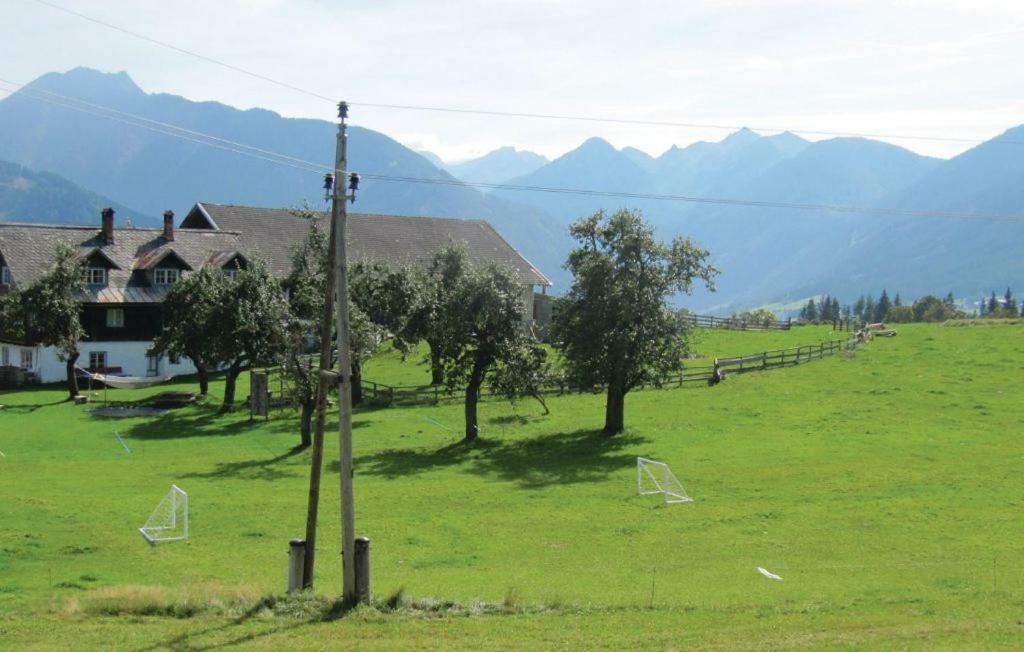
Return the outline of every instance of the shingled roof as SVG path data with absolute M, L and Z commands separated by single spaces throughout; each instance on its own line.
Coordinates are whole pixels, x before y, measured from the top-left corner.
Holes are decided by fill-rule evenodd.
M 91 257 L 100 254 L 116 266 L 108 271 L 108 285 L 102 288 L 90 287 L 83 301 L 99 303 L 148 303 L 161 301 L 168 288 L 140 283 L 132 271 L 148 268 L 172 253 L 192 269 L 198 269 L 219 252 L 240 250 L 240 235 L 234 232 L 203 229 L 176 229 L 174 242 L 165 240 L 162 229 L 117 228 L 113 243 L 108 243 L 96 227 L 7 223 L 0 222 L 0 249 L 16 284 L 25 287 L 52 269 L 55 249 L 61 241 L 78 249 L 80 257 Z
M 482 220 L 428 217 L 411 217 L 355 213 L 350 213 L 347 228 L 349 256 L 354 260 L 373 260 L 394 264 L 418 264 L 427 260 L 450 240 L 462 241 L 467 244 L 471 258 L 481 263 L 498 263 L 514 269 L 523 283 L 550 286 L 551 281 L 515 249 L 488 223 Z M 239 206 L 198 202 L 182 222 L 182 226 L 194 231 L 203 228 L 239 232 L 242 243 L 242 249 L 247 255 L 265 258 L 275 274 L 284 277 L 291 269 L 291 254 L 308 233 L 310 219 L 287 209 Z M 319 229 L 327 224 L 327 213 L 317 212 L 312 219 Z

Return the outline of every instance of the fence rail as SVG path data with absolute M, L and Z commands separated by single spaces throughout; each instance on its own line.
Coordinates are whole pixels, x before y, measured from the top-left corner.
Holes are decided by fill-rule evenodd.
M 704 328 L 718 328 L 734 330 L 790 330 L 793 324 L 791 319 L 785 321 L 762 319 L 754 319 L 738 317 L 731 317 L 727 318 L 703 315 L 685 314 L 682 319 L 693 326 Z
M 678 387 L 690 382 L 704 382 L 710 385 L 716 384 L 729 375 L 796 365 L 830 356 L 847 348 L 852 348 L 865 339 L 859 335 L 852 338 L 827 340 L 814 344 L 767 351 L 735 357 L 716 358 L 709 364 L 684 365 L 681 373 L 641 384 L 640 389 L 651 387 Z M 449 400 L 462 400 L 462 393 L 453 391 L 444 386 L 394 386 L 363 379 L 364 398 L 388 405 L 435 404 Z M 579 387 L 562 376 L 549 376 L 539 383 L 539 392 L 546 395 L 595 392 L 604 390 L 601 386 Z M 489 390 L 483 389 L 480 397 L 493 396 Z

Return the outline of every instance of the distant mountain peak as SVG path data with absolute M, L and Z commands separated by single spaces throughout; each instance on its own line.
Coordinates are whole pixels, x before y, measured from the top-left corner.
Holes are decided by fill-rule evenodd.
M 721 144 L 744 144 L 761 138 L 760 134 L 746 127 L 743 127 L 725 137 L 721 142 Z
M 144 95 L 144 92 L 125 71 L 109 73 L 86 67 L 77 67 L 63 73 L 53 72 L 45 74 L 28 84 L 27 88 L 34 88 L 46 90 L 59 89 L 63 94 L 74 93 L 76 97 L 90 96 L 133 95 Z

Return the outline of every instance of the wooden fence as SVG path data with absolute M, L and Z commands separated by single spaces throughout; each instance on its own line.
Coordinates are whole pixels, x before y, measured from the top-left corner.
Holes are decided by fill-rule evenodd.
M 792 319 L 784 321 L 761 319 L 746 319 L 739 317 L 731 317 L 727 318 L 692 314 L 688 313 L 683 315 L 684 321 L 693 326 L 703 328 L 718 328 L 734 330 L 790 330 L 792 326 Z
M 733 374 L 786 367 L 831 356 L 845 348 L 854 348 L 863 338 L 856 337 L 844 340 L 827 340 L 814 344 L 766 351 L 743 356 L 727 358 L 715 358 L 711 364 L 685 364 L 681 373 L 653 382 L 642 383 L 639 389 L 651 387 L 678 387 L 690 382 L 702 382 L 712 385 Z M 442 401 L 463 399 L 462 393 L 449 390 L 446 386 L 393 386 L 364 379 L 363 384 L 364 399 L 385 405 L 437 404 Z M 555 395 L 604 391 L 601 386 L 579 387 L 560 376 L 551 376 L 540 382 L 540 393 L 548 395 Z M 481 397 L 493 396 L 486 388 L 481 393 Z

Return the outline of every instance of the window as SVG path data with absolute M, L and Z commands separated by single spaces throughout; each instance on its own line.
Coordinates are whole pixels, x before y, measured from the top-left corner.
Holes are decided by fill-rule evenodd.
M 157 285 L 170 285 L 178 281 L 180 277 L 180 270 L 171 268 L 158 268 L 154 270 L 154 283 Z
M 107 284 L 107 271 L 105 268 L 90 267 L 83 269 L 83 280 L 86 285 L 98 285 L 102 286 Z
M 223 271 L 224 274 L 228 280 L 235 280 L 237 273 L 237 268 L 224 268 Z
M 89 369 L 103 369 L 107 367 L 107 356 L 106 352 L 100 351 L 93 351 L 89 353 Z
M 155 376 L 159 375 L 160 357 L 150 353 L 146 356 L 147 366 L 147 375 L 151 376 Z
M 10 347 L 4 346 L 0 351 L 0 366 L 10 366 Z
M 30 349 L 22 349 L 20 357 L 21 357 L 21 368 L 25 370 L 30 370 L 34 368 L 34 350 Z
M 109 328 L 120 328 L 124 327 L 124 310 L 119 308 L 106 309 L 106 326 Z
M 0 285 L 6 285 L 8 286 L 13 285 L 13 281 L 11 272 L 9 267 L 5 265 L 6 266 L 0 266 Z

